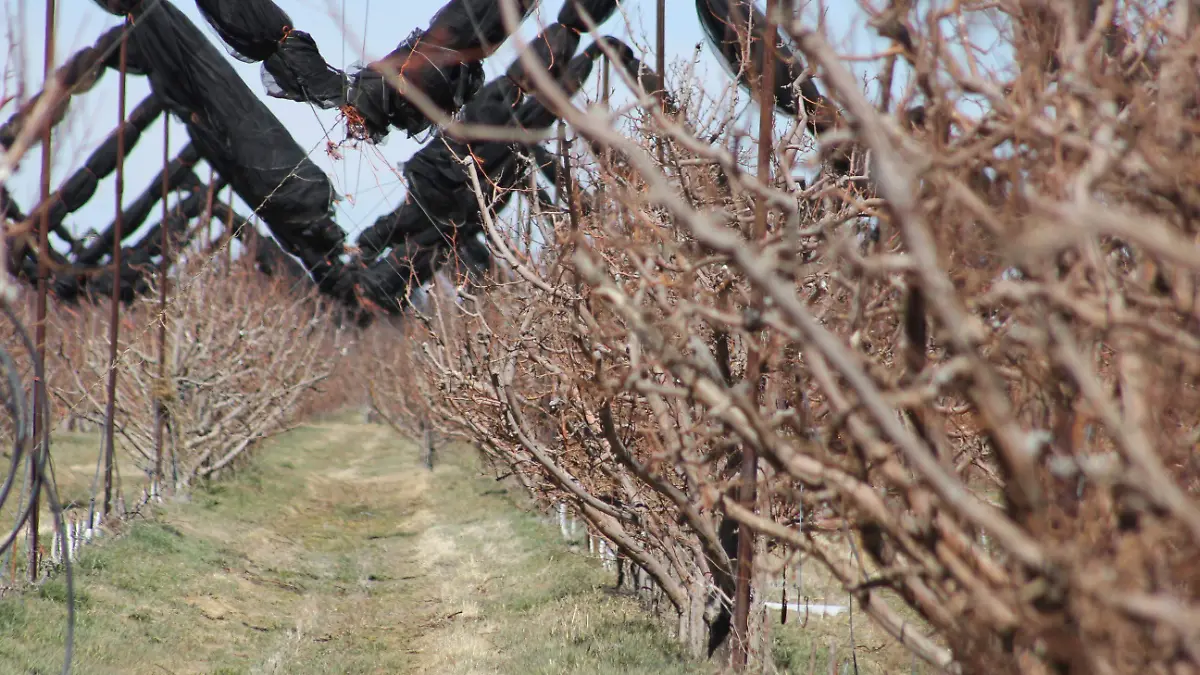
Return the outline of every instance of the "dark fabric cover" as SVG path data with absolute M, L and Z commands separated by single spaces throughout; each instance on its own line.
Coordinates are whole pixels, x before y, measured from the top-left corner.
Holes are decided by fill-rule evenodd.
M 159 173 L 148 185 L 141 195 L 126 205 L 122 212 L 122 227 L 123 239 L 132 235 L 149 217 L 162 198 L 162 169 Z M 192 170 L 199 159 L 199 155 L 192 144 L 187 144 L 166 168 L 168 192 L 183 189 L 191 189 L 200 182 Z M 74 264 L 86 266 L 97 264 L 111 252 L 115 230 L 115 221 L 103 231 L 84 249 L 74 256 Z
M 459 159 L 472 154 L 477 163 L 482 186 L 489 186 L 493 171 L 501 174 L 512 153 L 507 143 L 468 143 L 440 133 L 405 162 L 403 172 L 409 187 L 408 199 L 398 209 L 382 217 L 359 235 L 358 244 L 365 258 L 372 259 L 388 246 L 398 241 L 411 240 L 424 230 L 435 229 L 442 223 L 464 224 L 475 219 L 478 212 L 475 195 L 471 192 L 469 174 Z M 520 98 L 520 90 L 509 78 L 502 77 L 489 82 L 462 110 L 461 119 L 465 124 L 510 125 L 514 118 L 514 106 Z
M 477 239 L 483 228 L 482 215 L 468 169 L 459 159 L 470 155 L 476 167 L 484 203 L 492 210 L 502 209 L 515 193 L 514 189 L 529 175 L 530 167 L 520 155 L 532 155 L 536 167 L 557 183 L 559 162 L 539 145 L 492 141 L 468 141 L 441 134 L 423 147 L 403 167 L 410 188 L 406 202 L 359 235 L 358 241 L 364 260 L 373 261 L 360 277 L 358 292 L 388 311 L 399 311 L 401 295 L 431 279 L 437 268 L 453 256 L 456 249 L 485 268 L 488 263 L 473 247 L 483 246 Z M 549 128 L 558 118 L 534 96 L 523 97 L 518 86 L 506 76 L 491 81 L 462 111 L 462 121 L 467 124 L 516 126 L 532 130 Z M 560 82 L 569 96 L 577 92 L 590 74 L 596 57 L 603 52 L 591 47 L 569 61 Z M 375 259 L 390 245 L 393 250 L 381 259 Z M 627 48 L 618 40 L 615 45 Z
M 232 230 L 233 236 L 241 242 L 248 253 L 254 257 L 258 271 L 268 276 L 285 278 L 297 284 L 307 283 L 311 285 L 312 281 L 307 272 L 293 257 L 285 253 L 271 237 L 262 236 L 248 220 L 236 212 L 227 204 L 215 200 L 213 204 L 213 212 L 216 219 L 228 225 Z
M 97 0 L 97 3 L 111 13 L 118 15 L 126 15 L 141 7 L 143 0 Z
M 11 194 L 4 185 L 0 184 L 0 219 L 2 219 L 16 223 L 22 222 L 27 218 L 13 198 Z
M 110 175 L 116 170 L 118 137 L 123 127 L 127 155 L 134 147 L 144 130 L 159 117 L 163 109 L 161 103 L 152 95 L 141 102 L 128 116 L 125 123 L 109 134 L 105 141 L 90 155 L 83 166 L 62 183 L 46 205 L 39 205 L 33 212 L 37 217 L 43 208 L 49 208 L 49 220 L 51 228 L 59 228 L 69 214 L 83 207 L 95 194 L 100 180 Z
M 304 31 L 291 30 L 279 45 L 279 50 L 264 61 L 262 79 L 268 93 L 272 97 L 312 103 L 326 109 L 336 108 L 345 105 L 349 82 L 345 73 L 329 65 L 324 59 L 313 37 Z
M 195 0 L 202 14 L 226 44 L 230 46 L 235 56 L 246 62 L 262 62 L 277 52 L 284 37 L 294 25 L 290 16 L 271 0 Z
M 537 61 L 553 78 L 558 79 L 563 75 L 569 62 L 576 52 L 580 41 L 580 33 L 559 23 L 551 25 L 529 43 L 528 48 Z M 535 87 L 532 80 L 527 77 L 524 61 L 518 57 L 507 71 L 507 75 L 525 91 L 533 91 Z
M 312 103 L 326 109 L 345 105 L 348 81 L 345 73 L 327 63 L 311 34 L 296 29 L 289 15 L 271 0 L 196 0 L 199 9 L 237 58 L 247 62 L 263 62 L 262 80 L 269 94 L 273 97 Z
M 345 233 L 331 219 L 331 207 L 336 195 L 327 177 L 307 156 L 286 129 L 240 79 L 218 51 L 204 37 L 192 22 L 167 0 L 163 0 L 137 18 L 138 29 L 131 36 L 139 52 L 151 66 L 150 83 L 155 93 L 187 126 L 196 149 L 263 220 L 285 250 L 300 258 L 319 281 L 337 267 L 335 255 L 340 252 Z
M 567 0 L 558 16 L 558 23 L 562 24 L 579 32 L 587 31 L 588 27 L 581 18 L 582 13 L 588 15 L 597 26 L 603 24 L 614 14 L 618 7 L 618 0 Z
M 451 0 L 432 17 L 424 42 L 439 49 L 457 52 L 461 55 L 453 58 L 480 60 L 493 52 L 508 36 L 502 16 L 501 3 L 497 0 Z M 515 0 L 521 21 L 525 19 L 537 4 L 536 0 Z
M 391 53 L 352 77 L 350 101 L 363 116 L 367 135 L 378 135 L 381 118 L 412 136 L 429 128 L 430 122 L 414 105 L 385 83 L 384 78 L 396 74 L 401 75 L 417 89 L 426 94 L 442 110 L 454 112 L 473 97 L 485 80 L 481 60 L 489 55 L 507 38 L 499 3 L 495 0 L 451 0 L 433 17 L 427 30 L 414 32 Z M 519 0 L 517 4 L 522 21 L 536 4 L 533 0 Z
M 117 58 L 119 54 L 118 45 L 125 26 L 118 26 L 103 33 L 92 46 L 84 48 L 70 56 L 64 64 L 55 70 L 55 76 L 70 93 L 61 99 L 51 111 L 50 125 L 54 126 L 62 122 L 68 109 L 71 96 L 90 91 L 100 79 L 106 65 L 116 69 L 119 65 Z M 26 120 L 35 108 L 44 92 L 39 92 L 16 111 L 0 128 L 0 145 L 6 149 L 11 146 L 20 133 Z M 127 64 L 127 72 L 132 72 Z
M 166 220 L 155 224 L 133 246 L 123 249 L 119 280 L 121 301 L 127 303 L 150 290 L 145 277 L 157 268 L 154 259 L 161 256 L 162 227 L 167 228 L 172 256 L 189 242 L 199 227 L 188 227 L 191 222 L 204 215 L 209 187 L 200 182 L 192 172 L 192 187 L 187 197 L 180 201 L 168 214 Z M 73 267 L 55 274 L 51 289 L 59 299 L 69 302 L 76 302 L 82 299 L 96 300 L 111 297 L 114 280 L 112 269 L 97 270 L 93 268 Z M 221 189 L 219 182 L 213 185 L 214 191 Z
M 493 258 L 490 248 L 477 237 L 470 237 L 460 242 L 456 251 L 456 262 L 461 271 L 477 277 L 482 277 L 489 271 L 493 263 Z
M 201 12 L 239 59 L 263 63 L 263 82 L 270 96 L 315 104 L 323 108 L 352 107 L 350 128 L 358 137 L 378 142 L 395 126 L 412 136 L 429 128 L 430 120 L 386 82 L 389 75 L 399 73 L 449 115 L 460 108 L 484 82 L 481 60 L 508 36 L 495 0 L 452 0 L 434 16 L 427 31 L 416 31 L 383 59 L 352 75 L 328 65 L 311 35 L 296 29 L 289 16 L 271 0 L 196 0 Z M 526 16 L 534 3 L 522 2 L 521 10 Z
M 766 54 L 766 42 L 763 38 L 766 25 L 766 15 L 749 0 L 695 0 L 701 24 L 710 42 L 727 67 L 736 75 L 740 84 L 746 88 L 761 70 Z M 800 111 L 792 85 L 804 72 L 804 62 L 777 34 L 770 37 L 776 43 L 775 105 L 782 112 L 794 117 L 798 116 Z M 811 126 L 816 133 L 823 132 L 825 124 L 821 116 L 812 114 L 823 99 L 812 77 L 807 77 L 799 83 L 803 109 L 809 114 Z M 742 64 L 743 49 L 739 34 L 746 33 L 748 21 L 750 25 L 750 64 Z

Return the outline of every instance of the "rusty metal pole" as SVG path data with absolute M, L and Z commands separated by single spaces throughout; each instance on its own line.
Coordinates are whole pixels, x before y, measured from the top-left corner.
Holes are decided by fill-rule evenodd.
M 161 209 L 159 283 L 159 312 L 156 344 L 158 361 L 157 368 L 158 385 L 155 406 L 155 420 L 154 433 L 155 459 L 154 480 L 157 485 L 156 493 L 161 494 L 164 475 L 163 470 L 166 412 L 162 397 L 165 392 L 166 368 L 166 322 L 168 275 L 169 271 L 170 241 L 167 225 L 169 181 L 168 168 L 170 164 L 170 115 L 163 114 L 163 164 Z
M 29 529 L 28 572 L 30 581 L 36 581 L 38 576 L 39 548 L 38 538 L 41 478 L 39 467 L 40 458 L 49 454 L 48 420 L 44 418 L 49 411 L 41 407 L 46 395 L 46 383 L 36 378 L 33 384 L 33 435 L 35 451 L 30 457 L 29 480 L 31 492 L 31 507 L 28 525 Z M 41 213 L 38 240 L 37 291 L 35 313 L 35 357 L 44 375 L 49 264 L 49 208 L 44 208 Z M 44 50 L 44 90 L 48 88 L 54 73 L 56 0 L 46 0 Z M 46 204 L 50 198 L 52 148 L 51 141 L 52 121 L 47 119 L 42 131 L 41 182 L 41 202 Z
M 777 0 L 766 0 L 766 18 L 764 29 L 765 51 L 760 74 L 760 129 L 757 173 L 760 181 L 770 183 L 770 164 L 773 145 L 774 91 L 777 21 L 776 12 Z M 750 528 L 743 523 L 739 528 L 733 626 L 733 645 L 732 666 L 737 671 L 745 670 L 750 650 L 749 631 L 749 619 L 755 538 Z M 756 448 L 748 443 L 743 445 L 743 458 L 739 499 L 743 507 L 752 511 L 756 508 L 758 459 Z M 757 400 L 761 387 L 761 341 L 757 336 L 751 343 L 747 366 L 747 377 Z M 760 198 L 756 202 L 753 238 L 757 244 L 766 238 L 767 231 L 767 202 Z M 752 301 L 756 310 L 762 311 L 763 299 L 761 291 L 755 291 Z
M 230 206 L 227 214 L 224 231 L 223 238 L 226 249 L 226 265 L 227 273 L 233 271 L 233 243 L 234 239 L 233 220 L 233 189 L 231 185 L 228 190 L 228 202 Z
M 115 444 L 114 432 L 116 399 L 118 346 L 121 292 L 120 276 L 122 257 L 122 211 L 124 180 L 126 101 L 127 31 L 122 34 L 119 53 L 119 73 L 117 147 L 115 186 L 116 198 L 112 260 L 113 270 L 113 282 L 109 334 L 110 348 L 104 438 L 104 491 L 103 514 L 107 517 L 111 515 L 113 503 Z
M 666 61 L 665 56 L 665 10 L 666 0 L 657 0 L 656 53 L 656 68 L 658 77 L 662 80 L 665 90 L 665 65 Z M 657 159 L 660 167 L 664 165 L 664 142 L 660 132 L 656 147 Z M 665 112 L 666 91 L 660 92 L 660 108 Z

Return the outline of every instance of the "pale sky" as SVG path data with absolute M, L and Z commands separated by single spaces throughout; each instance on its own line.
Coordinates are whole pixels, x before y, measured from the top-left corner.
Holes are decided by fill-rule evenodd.
M 260 79 L 261 63 L 247 64 L 230 57 L 229 63 L 285 125 L 345 198 L 337 205 L 337 221 L 353 240 L 358 232 L 403 201 L 405 190 L 396 167 L 421 145 L 397 130 L 380 146 L 341 147 L 341 158 L 333 158 L 325 151 L 326 137 L 336 142 L 345 138 L 336 112 L 267 96 Z M 328 62 L 342 69 L 386 54 L 418 27 L 424 27 L 446 0 L 275 0 L 292 17 L 296 28 L 312 34 Z M 74 98 L 67 121 L 56 128 L 52 185 L 57 185 L 83 163 L 90 151 L 117 125 L 117 74 L 110 70 L 90 93 Z M 16 93 L 17 74 L 23 71 L 32 89 L 40 88 L 44 3 L 31 0 L 0 0 L 12 27 L 0 36 L 6 75 L 0 90 L 0 100 Z M 102 32 L 120 22 L 90 0 L 58 0 L 57 64 L 80 48 L 91 44 Z M 690 61 L 703 37 L 693 0 L 667 0 L 667 64 Z M 624 0 L 620 12 L 602 26 L 604 33 L 621 37 L 638 49 L 653 47 L 656 0 Z M 148 128 L 126 162 L 126 200 L 143 191 L 161 167 L 162 121 Z M 862 23 L 861 15 L 830 8 L 825 17 L 838 49 L 864 54 L 879 45 Z M 112 220 L 115 200 L 113 179 L 103 181 L 91 202 L 66 220 L 75 233 L 104 228 Z M 28 154 L 8 187 L 26 212 L 37 203 L 40 155 L 38 149 Z M 705 42 L 695 73 L 710 92 L 719 93 L 729 79 Z M 555 18 L 564 0 L 547 0 L 523 26 L 522 34 L 528 38 Z M 204 20 L 192 0 L 172 0 L 225 52 L 225 45 Z M 507 68 L 514 56 L 510 40 L 484 64 L 489 78 Z M 128 76 L 128 111 L 150 92 L 145 78 Z M 179 122 L 171 121 L 172 154 L 186 142 L 186 130 Z M 7 119 L 15 109 L 12 103 L 0 110 L 0 119 Z M 201 180 L 208 181 L 208 168 L 202 164 L 196 169 Z M 596 73 L 584 91 L 596 92 Z M 681 84 L 668 77 L 668 87 L 675 88 Z M 246 216 L 250 210 L 239 202 L 239 211 Z M 12 35 L 19 36 L 19 45 L 12 45 Z M 653 66 L 654 58 L 647 52 L 646 61 Z

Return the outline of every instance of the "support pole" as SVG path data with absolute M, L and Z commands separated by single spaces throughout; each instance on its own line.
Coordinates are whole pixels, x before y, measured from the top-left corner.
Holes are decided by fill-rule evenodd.
M 107 519 L 112 515 L 114 479 L 115 439 L 114 434 L 118 371 L 117 366 L 121 294 L 122 214 L 124 182 L 126 100 L 126 76 L 128 31 L 122 34 L 119 53 L 120 64 L 118 102 L 117 161 L 115 179 L 116 200 L 112 260 L 114 281 L 112 291 L 109 333 L 110 349 L 104 437 L 104 492 L 103 513 Z
M 31 507 L 28 523 L 28 571 L 30 582 L 38 579 L 39 546 L 38 538 L 41 480 L 41 460 L 49 454 L 48 420 L 44 416 L 50 412 L 41 405 L 47 399 L 45 382 L 35 378 L 33 385 L 33 435 L 35 452 L 31 453 L 29 465 L 29 481 L 31 492 Z M 35 302 L 35 358 L 43 375 L 45 360 L 47 305 L 49 270 L 49 209 L 44 209 L 41 213 L 38 240 L 37 295 Z M 46 0 L 44 50 L 44 89 L 54 75 L 56 0 Z M 41 198 L 44 203 L 50 197 L 52 148 L 51 143 L 52 120 L 48 118 L 42 131 L 41 181 Z
M 765 53 L 759 79 L 760 130 L 757 173 L 760 181 L 770 184 L 770 164 L 773 145 L 774 91 L 777 21 L 777 0 L 766 0 L 766 23 L 764 27 Z M 755 542 L 752 530 L 743 523 L 739 528 L 734 610 L 732 667 L 739 672 L 746 668 L 750 649 L 749 630 L 749 616 Z M 743 458 L 739 499 L 744 508 L 752 511 L 756 508 L 758 459 L 756 447 L 743 443 Z M 760 398 L 761 366 L 761 342 L 760 335 L 751 340 L 747 368 L 747 376 L 756 400 Z M 767 202 L 758 198 L 755 210 L 754 239 L 761 242 L 767 235 Z M 761 291 L 756 291 L 752 301 L 757 310 L 762 311 L 763 299 Z
M 233 188 L 231 185 L 228 189 L 228 202 L 231 206 L 227 214 L 223 236 L 223 241 L 226 248 L 226 272 L 231 273 L 233 269 L 233 246 L 234 238 L 233 220 L 234 212 L 232 208 L 234 193 Z
M 665 10 L 666 0 L 657 0 L 656 52 L 656 69 L 658 77 L 662 80 L 665 89 L 666 74 L 665 69 L 666 60 L 665 55 Z M 665 164 L 664 153 L 664 141 L 660 134 L 656 145 L 657 159 L 660 167 Z M 662 91 L 660 97 L 660 107 L 665 111 L 666 92 Z
M 163 466 L 165 437 L 166 409 L 162 398 L 165 393 L 166 379 L 166 322 L 167 300 L 169 279 L 170 241 L 167 227 L 169 182 L 168 169 L 170 162 L 170 115 L 163 115 L 163 161 L 161 211 L 161 235 L 159 273 L 159 309 L 156 345 L 157 349 L 157 372 L 158 384 L 155 405 L 155 420 L 154 433 L 155 459 L 154 480 L 158 487 L 158 494 L 162 493 L 164 474 Z

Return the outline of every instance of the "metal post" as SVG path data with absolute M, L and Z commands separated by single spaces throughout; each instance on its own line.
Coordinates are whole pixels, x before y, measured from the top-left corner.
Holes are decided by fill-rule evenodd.
M 122 246 L 122 210 L 124 182 L 126 94 L 127 31 L 122 34 L 119 53 L 120 69 L 118 100 L 119 120 L 117 130 L 116 199 L 112 260 L 113 270 L 113 283 L 109 332 L 110 348 L 104 439 L 104 493 L 103 512 L 106 518 L 111 515 L 113 503 L 113 479 L 115 448 L 114 428 L 115 420 L 119 326 L 121 291 L 120 279 Z
M 207 188 L 206 203 L 203 218 L 201 222 L 201 246 L 200 250 L 203 257 L 210 255 L 210 250 L 212 243 L 211 231 L 212 227 L 213 202 L 216 196 L 215 191 L 215 181 L 216 177 L 215 170 L 210 168 L 209 182 Z
M 749 615 L 755 542 L 753 531 L 742 523 L 739 528 L 734 610 L 732 666 L 735 670 L 742 671 L 746 668 L 750 648 L 749 637 Z M 775 36 L 778 31 L 776 14 L 777 0 L 766 0 L 766 22 L 764 27 L 765 53 L 760 76 L 760 133 L 758 153 L 758 176 L 761 181 L 770 183 L 770 164 L 773 141 Z M 739 500 L 745 508 L 752 511 L 756 508 L 758 459 L 756 449 L 752 444 L 744 444 Z M 761 340 L 753 339 L 748 356 L 747 377 L 757 400 L 760 391 L 761 367 Z M 754 239 L 760 243 L 767 234 L 767 203 L 759 198 L 755 210 Z M 753 300 L 756 309 L 761 311 L 763 300 L 761 291 L 756 291 Z
M 233 220 L 234 211 L 232 207 L 234 193 L 231 185 L 228 189 L 228 196 L 227 200 L 230 206 L 226 219 L 223 238 L 226 249 L 226 272 L 232 272 L 233 266 L 233 243 L 234 239 Z
M 665 56 L 665 8 L 666 0 L 657 0 L 656 66 L 657 74 L 664 84 L 665 90 L 665 65 L 666 61 Z M 657 159 L 660 166 L 664 165 L 664 142 L 660 133 L 656 145 Z M 662 91 L 659 96 L 661 109 L 665 111 L 666 92 Z
M 166 373 L 166 308 L 170 252 L 170 240 L 167 227 L 169 180 L 168 170 L 170 163 L 170 120 L 168 115 L 163 115 L 163 163 L 161 211 L 159 281 L 159 309 L 157 339 L 157 357 L 158 397 L 155 403 L 155 421 L 154 432 L 155 458 L 154 479 L 161 493 L 164 475 L 163 470 L 166 412 L 162 397 L 165 393 Z
M 35 451 L 30 458 L 29 472 L 31 495 L 31 509 L 28 523 L 29 531 L 28 572 L 30 581 L 36 581 L 38 576 L 38 538 L 41 478 L 39 467 L 40 459 L 49 453 L 47 428 L 49 421 L 43 418 L 50 411 L 42 409 L 42 403 L 46 398 L 45 382 L 35 378 L 33 385 L 33 435 Z M 38 254 L 35 338 L 35 357 L 44 375 L 49 264 L 47 252 L 49 248 L 49 208 L 44 208 L 41 213 L 38 242 Z M 55 0 L 47 0 L 44 46 L 44 90 L 48 87 L 54 74 L 55 40 L 55 21 L 56 11 Z M 50 196 L 51 164 L 52 154 L 51 137 L 52 121 L 48 119 L 42 131 L 41 200 L 45 204 Z

